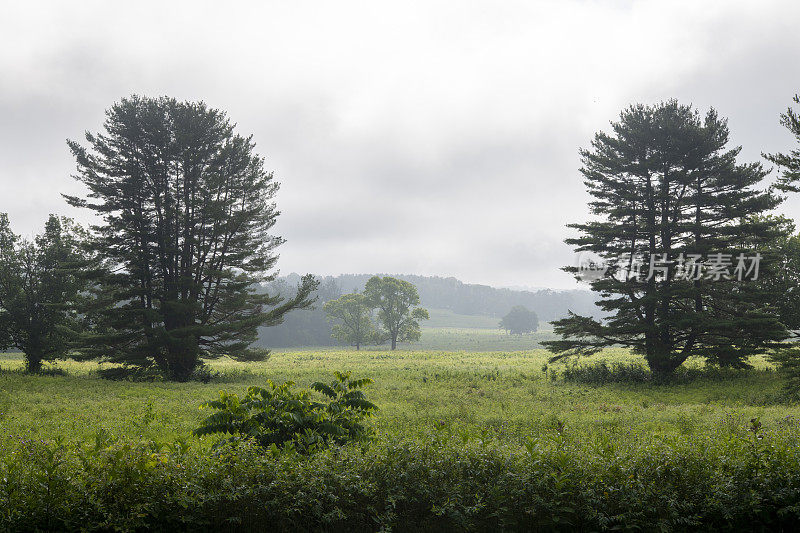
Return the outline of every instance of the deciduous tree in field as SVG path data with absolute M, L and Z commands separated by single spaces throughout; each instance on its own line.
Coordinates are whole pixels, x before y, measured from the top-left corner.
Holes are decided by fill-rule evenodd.
M 524 306 L 514 306 L 500 321 L 499 327 L 513 334 L 519 335 L 536 331 L 538 328 L 538 318 L 535 312 L 531 311 Z
M 86 311 L 94 323 L 93 334 L 83 338 L 84 352 L 115 362 L 142 367 L 156 366 L 168 379 L 187 380 L 203 358 L 225 355 L 241 360 L 262 359 L 266 354 L 250 348 L 260 326 L 277 324 L 289 310 L 308 306 L 317 281 L 305 275 L 294 297 L 287 299 L 254 291 L 255 284 L 275 279 L 276 249 L 284 240 L 270 233 L 279 213 L 273 200 L 279 186 L 264 166 L 264 159 L 256 154 L 252 138 L 239 135 L 225 114 L 202 103 L 180 102 L 171 98 L 146 98 L 135 96 L 121 100 L 107 111 L 103 134 L 86 133 L 87 147 L 70 140 L 68 144 L 77 162 L 77 179 L 88 187 L 88 198 L 66 197 L 71 205 L 91 209 L 103 220 L 94 227 L 93 249 L 106 260 L 104 272 L 95 279 L 96 305 Z
M 0 218 L 0 349 L 17 348 L 23 352 L 27 371 L 39 372 L 43 362 L 66 358 L 68 353 L 71 333 L 80 329 L 80 321 L 74 307 L 86 282 L 78 274 L 77 267 L 84 266 L 86 259 L 82 246 L 87 234 L 69 219 L 51 215 L 46 223 L 44 232 L 31 241 L 23 239 L 12 232 L 7 214 L 1 213 Z
M 545 343 L 557 358 L 573 354 L 591 354 L 611 345 L 625 346 L 644 356 L 653 373 L 671 373 L 693 354 L 724 365 L 744 367 L 746 358 L 788 335 L 773 304 L 775 296 L 768 285 L 736 276 L 737 258 L 743 253 L 751 270 L 755 252 L 772 244 L 782 231 L 773 219 L 761 215 L 777 206 L 781 199 L 763 186 L 767 172 L 759 163 L 737 163 L 740 148 L 728 148 L 729 131 L 725 120 L 712 110 L 702 117 L 690 107 L 670 101 L 653 106 L 636 105 L 624 110 L 610 133 L 597 133 L 590 149 L 581 150 L 583 180 L 592 199 L 589 205 L 597 220 L 572 225 L 581 235 L 565 241 L 580 250 L 600 255 L 607 269 L 590 284 L 601 296 L 598 304 L 609 316 L 604 321 L 574 314 L 553 324 L 562 339 Z M 773 266 L 762 260 L 759 277 L 771 276 Z M 729 259 L 727 268 L 721 261 L 714 262 L 713 257 Z M 693 256 L 700 257 L 693 266 L 687 260 Z M 566 267 L 567 271 L 578 273 L 578 267 Z M 637 261 L 644 261 L 637 273 Z
M 396 349 L 397 342 L 412 341 L 419 340 L 421 334 L 419 320 L 425 320 L 429 318 L 428 312 L 423 308 L 417 307 L 420 301 L 416 287 L 411 283 L 394 278 L 373 276 L 366 283 L 364 293 L 369 306 L 378 310 L 378 317 L 386 330 L 391 342 L 391 350 Z
M 366 298 L 363 294 L 353 293 L 344 295 L 337 299 L 326 302 L 323 307 L 329 320 L 334 323 L 331 334 L 335 339 L 353 346 L 358 350 L 362 345 L 380 342 L 383 335 L 374 324 L 372 318 L 372 308 L 366 303 Z

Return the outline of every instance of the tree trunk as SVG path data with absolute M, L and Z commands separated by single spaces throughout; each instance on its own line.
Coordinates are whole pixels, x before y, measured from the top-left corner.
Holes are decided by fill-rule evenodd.
M 182 382 L 188 381 L 198 364 L 199 359 L 196 352 L 192 353 L 192 350 L 184 350 L 180 352 L 173 352 L 171 349 L 168 356 L 169 378 L 171 380 Z
M 35 353 L 25 353 L 25 362 L 26 372 L 31 373 L 37 373 L 41 371 L 42 367 L 42 358 L 41 354 Z
M 187 304 L 183 300 L 174 299 L 163 302 L 161 306 L 166 334 L 166 354 L 168 370 L 170 380 L 181 381 L 187 381 L 197 366 L 199 359 L 199 338 L 186 330 L 194 325 L 194 318 L 191 312 L 187 310 Z
M 176 339 L 171 339 L 167 347 L 167 363 L 169 375 L 169 379 L 182 382 L 187 381 L 198 365 L 199 361 L 199 351 L 198 339 L 193 336 L 187 336 Z
M 653 353 L 646 356 L 647 363 L 651 371 L 654 376 L 663 377 L 671 376 L 678 367 L 687 359 L 686 355 L 673 354 L 669 349 L 657 348 Z
M 395 335 L 393 335 L 391 340 L 392 340 L 391 346 L 391 350 L 395 350 L 396 348 L 397 336 Z

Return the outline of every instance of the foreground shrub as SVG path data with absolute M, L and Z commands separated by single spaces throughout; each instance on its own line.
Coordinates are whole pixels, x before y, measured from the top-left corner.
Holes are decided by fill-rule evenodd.
M 156 365 L 147 366 L 119 365 L 97 370 L 97 375 L 104 379 L 115 381 L 148 382 L 159 382 L 166 381 L 164 374 Z M 195 381 L 205 383 L 219 379 L 220 373 L 214 370 L 207 364 L 201 361 L 188 377 L 186 381 Z
M 360 440 L 367 436 L 368 430 L 362 422 L 378 408 L 366 399 L 360 388 L 373 382 L 369 379 L 351 380 L 351 373 L 335 372 L 335 380 L 328 385 L 317 381 L 310 387 L 328 398 L 325 403 L 314 400 L 308 391 L 295 392 L 291 381 L 278 385 L 268 380 L 268 388 L 250 387 L 244 398 L 222 391 L 219 399 L 202 404 L 201 408 L 211 408 L 217 411 L 205 419 L 200 427 L 193 434 L 200 436 L 222 433 L 232 435 L 228 440 L 253 439 L 260 447 L 277 449 L 288 446 L 302 452 L 308 452 L 328 443 L 342 444 L 349 441 Z
M 591 439 L 570 437 L 569 430 L 537 434 L 521 445 L 452 436 L 440 431 L 410 439 L 385 434 L 366 448 L 357 444 L 327 447 L 307 456 L 288 450 L 270 454 L 252 440 L 222 445 L 214 456 L 181 444 L 162 446 L 152 443 L 113 442 L 100 437 L 93 445 L 67 446 L 60 443 L 13 439 L 0 442 L 0 530 L 171 531 L 199 530 L 248 531 L 258 530 L 397 531 L 591 531 L 615 529 L 677 531 L 714 530 L 789 530 L 800 518 L 800 430 L 794 419 L 767 430 L 756 419 L 743 424 L 719 427 L 707 435 L 655 437 L 645 435 L 620 441 L 599 435 Z

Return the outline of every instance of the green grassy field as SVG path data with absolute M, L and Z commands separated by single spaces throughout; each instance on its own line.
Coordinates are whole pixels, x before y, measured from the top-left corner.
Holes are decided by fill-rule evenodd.
M 381 408 L 375 422 L 383 432 L 417 433 L 437 423 L 475 430 L 500 427 L 503 437 L 518 442 L 531 435 L 549 431 L 557 419 L 566 423 L 574 433 L 612 432 L 678 434 L 688 431 L 705 431 L 726 418 L 748 419 L 759 416 L 768 426 L 789 415 L 800 417 L 800 407 L 771 404 L 780 387 L 776 375 L 759 362 L 759 370 L 740 373 L 730 380 L 700 380 L 676 385 L 636 384 L 580 385 L 551 379 L 542 371 L 548 355 L 542 350 L 518 352 L 356 351 L 275 352 L 267 362 L 245 364 L 223 359 L 210 364 L 221 376 L 210 383 L 145 383 L 106 381 L 96 376 L 97 363 L 63 362 L 57 366 L 68 374 L 64 376 L 30 376 L 8 371 L 22 367 L 20 356 L 4 355 L 0 360 L 0 424 L 4 433 L 51 439 L 60 436 L 69 440 L 91 439 L 100 430 L 122 437 L 194 440 L 190 433 L 204 414 L 197 409 L 200 402 L 212 398 L 221 389 L 243 393 L 249 385 L 263 384 L 266 378 L 276 381 L 292 380 L 304 387 L 317 380 L 327 380 L 333 370 L 352 370 L 357 377 L 370 377 L 376 382 L 366 392 Z M 623 350 L 609 350 L 596 360 L 628 361 L 632 358 Z M 564 364 L 552 364 L 547 373 L 558 373 Z
M 800 518 L 800 406 L 781 402 L 779 376 L 760 358 L 751 371 L 697 373 L 693 379 L 668 385 L 645 382 L 590 385 L 563 380 L 565 364 L 546 364 L 548 354 L 542 350 L 479 352 L 453 351 L 316 351 L 275 352 L 267 362 L 244 364 L 222 359 L 210 364 L 219 374 L 212 383 L 144 383 L 102 380 L 97 376 L 98 364 L 66 361 L 57 365 L 66 375 L 24 375 L 20 355 L 0 354 L 0 530 L 257 530 L 269 522 L 278 530 L 386 531 L 659 529 L 665 531 L 748 527 L 756 522 L 778 531 Z M 318 451 L 307 457 L 242 448 L 231 456 L 214 456 L 211 437 L 197 438 L 191 432 L 209 412 L 198 410 L 199 403 L 216 397 L 220 389 L 242 394 L 248 386 L 291 379 L 303 388 L 318 380 L 328 380 L 333 370 L 349 370 L 375 381 L 365 392 L 380 408 L 371 423 L 377 433 L 370 443 Z M 628 363 L 637 360 L 623 350 L 608 350 L 594 360 Z M 689 361 L 690 368 L 701 369 L 700 361 Z
M 551 329 L 541 329 L 537 332 L 521 335 L 510 335 L 497 328 L 439 327 L 423 327 L 420 341 L 412 343 L 400 343 L 399 347 L 406 350 L 423 351 L 462 351 L 479 352 L 502 351 L 529 351 L 541 348 L 541 341 L 554 339 L 555 337 Z
M 468 315 L 458 314 L 450 310 L 444 309 L 428 309 L 430 318 L 422 322 L 423 328 L 458 328 L 498 330 L 500 320 L 499 318 L 482 315 Z

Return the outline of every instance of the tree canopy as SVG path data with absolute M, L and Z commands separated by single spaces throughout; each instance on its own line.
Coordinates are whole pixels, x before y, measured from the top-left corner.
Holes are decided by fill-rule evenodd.
M 538 318 L 536 314 L 528 309 L 524 306 L 514 306 L 502 319 L 499 324 L 499 327 L 513 334 L 519 335 L 536 331 L 538 328 Z
M 106 113 L 103 133 L 86 133 L 87 146 L 67 141 L 78 165 L 76 179 L 88 187 L 88 198 L 67 196 L 69 204 L 93 210 L 103 220 L 93 228 L 92 248 L 104 261 L 104 267 L 93 281 L 95 304 L 85 311 L 92 321 L 93 333 L 82 338 L 85 354 L 140 367 L 154 366 L 171 379 L 186 380 L 200 363 L 201 357 L 229 356 L 241 360 L 263 359 L 264 353 L 250 348 L 259 326 L 277 324 L 289 310 L 309 306 L 316 281 L 310 276 L 304 277 L 294 297 L 287 299 L 254 290 L 256 285 L 275 278 L 276 248 L 284 241 L 270 232 L 279 214 L 274 199 L 279 186 L 256 153 L 252 138 L 239 135 L 225 113 L 199 102 L 180 102 L 172 98 L 148 98 L 133 96 L 113 105 Z
M 761 154 L 769 161 L 779 166 L 781 170 L 776 186 L 779 190 L 786 192 L 800 192 L 800 148 L 795 148 L 788 153 L 766 154 Z M 795 138 L 800 145 L 800 115 L 790 107 L 781 116 L 780 122 Z M 793 99 L 793 103 L 800 104 L 800 95 L 795 95 Z
M 369 305 L 378 310 L 378 317 L 386 330 L 391 341 L 391 349 L 395 350 L 398 341 L 402 342 L 419 340 L 421 334 L 419 320 L 429 319 L 428 311 L 418 306 L 420 300 L 415 286 L 411 283 L 394 278 L 373 276 L 366 284 L 364 294 Z
M 713 109 L 701 117 L 692 107 L 669 101 L 653 106 L 635 105 L 623 111 L 618 122 L 612 123 L 612 133 L 596 133 L 590 149 L 581 150 L 583 182 L 592 198 L 589 207 L 598 220 L 572 225 L 581 235 L 567 240 L 577 251 L 595 253 L 605 263 L 604 273 L 590 282 L 592 289 L 602 296 L 598 304 L 610 317 L 603 320 L 576 315 L 554 322 L 554 329 L 563 339 L 545 343 L 557 358 L 573 354 L 592 354 L 607 346 L 622 345 L 644 356 L 653 372 L 670 373 L 693 354 L 723 365 L 743 366 L 747 357 L 786 337 L 786 331 L 771 303 L 775 294 L 754 278 L 769 276 L 773 267 L 766 259 L 758 263 L 757 251 L 769 246 L 782 232 L 774 220 L 760 215 L 776 207 L 781 199 L 761 186 L 768 172 L 758 163 L 737 163 L 740 148 L 727 148 L 730 130 Z M 564 269 L 580 276 L 578 266 Z
M 362 345 L 382 342 L 385 334 L 377 328 L 372 319 L 372 310 L 363 294 L 353 293 L 344 295 L 337 299 L 326 302 L 324 308 L 329 320 L 334 323 L 330 335 L 342 342 L 354 346 L 359 350 Z

